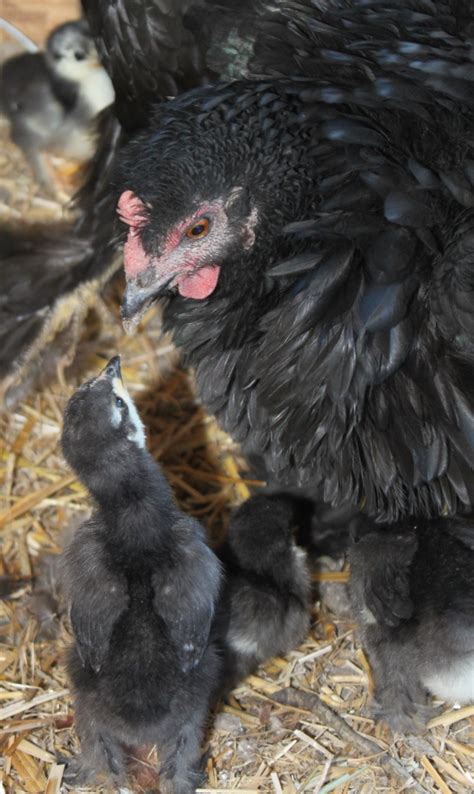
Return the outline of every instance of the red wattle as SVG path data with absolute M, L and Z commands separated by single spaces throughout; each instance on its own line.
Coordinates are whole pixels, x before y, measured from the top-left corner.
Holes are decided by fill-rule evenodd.
M 220 266 L 205 266 L 190 274 L 179 278 L 177 282 L 178 290 L 181 296 L 198 300 L 203 300 L 213 293 L 217 285 L 220 272 Z

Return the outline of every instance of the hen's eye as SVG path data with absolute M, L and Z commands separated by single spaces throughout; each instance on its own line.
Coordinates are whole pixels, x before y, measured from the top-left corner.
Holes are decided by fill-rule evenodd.
M 115 398 L 115 402 L 117 406 L 117 407 L 122 408 L 125 406 L 125 401 L 121 398 L 117 396 Z
M 191 239 L 197 239 L 202 238 L 206 236 L 209 230 L 209 222 L 207 218 L 201 218 L 191 225 L 186 231 L 186 236 Z

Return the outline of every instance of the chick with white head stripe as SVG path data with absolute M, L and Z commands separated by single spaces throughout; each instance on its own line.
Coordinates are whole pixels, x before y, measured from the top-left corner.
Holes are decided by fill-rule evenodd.
M 205 723 L 220 673 L 221 660 L 211 628 L 220 589 L 221 569 L 216 557 L 209 547 L 200 523 L 180 511 L 160 466 L 146 448 L 144 430 L 136 409 L 122 381 L 119 356 L 110 360 L 100 374 L 80 387 L 70 399 L 65 412 L 62 440 L 63 455 L 93 497 L 95 509 L 90 519 L 77 530 L 64 555 L 64 579 L 74 641 L 69 655 L 68 670 L 75 696 L 75 718 L 82 751 L 76 758 L 67 758 L 64 779 L 72 787 L 94 785 L 98 775 L 107 775 L 117 789 L 126 785 L 127 773 L 124 745 L 158 745 L 161 759 L 160 789 L 179 794 L 192 794 L 201 780 L 200 759 Z
M 105 773 L 120 787 L 127 778 L 123 745 L 156 744 L 160 749 L 163 789 L 170 794 L 192 794 L 200 781 L 200 746 L 209 709 L 263 661 L 291 650 L 303 639 L 309 627 L 310 580 L 304 552 L 296 546 L 293 537 L 293 510 L 285 500 L 257 494 L 232 515 L 227 539 L 216 556 L 209 547 L 200 522 L 180 511 L 162 469 L 146 448 L 144 428 L 122 380 L 119 356 L 113 357 L 99 375 L 81 386 L 70 399 L 65 412 L 62 440 L 63 454 L 95 501 L 92 518 L 77 531 L 64 555 L 65 584 L 75 642 L 70 654 L 68 669 L 75 695 L 75 715 L 82 753 L 74 759 L 66 759 L 65 781 L 75 787 L 94 783 L 98 773 Z

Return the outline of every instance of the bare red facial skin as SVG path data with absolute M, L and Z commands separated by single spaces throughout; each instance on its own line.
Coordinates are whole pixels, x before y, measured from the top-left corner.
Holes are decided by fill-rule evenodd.
M 160 262 L 165 263 L 172 256 L 179 245 L 187 228 L 195 218 L 199 217 L 214 209 L 212 205 L 201 207 L 193 217 L 187 219 L 170 231 L 160 256 L 155 262 L 146 254 L 141 241 L 140 232 L 147 220 L 145 204 L 130 190 L 126 190 L 120 197 L 117 208 L 120 219 L 130 227 L 128 235 L 124 248 L 124 267 L 127 278 L 133 279 L 154 264 L 158 277 L 167 276 L 166 272 L 160 273 Z M 213 293 L 217 285 L 221 267 L 214 265 L 196 266 L 201 258 L 189 256 L 184 272 L 177 274 L 176 285 L 180 294 L 184 297 L 199 300 L 203 300 Z
M 146 211 L 143 203 L 132 191 L 126 190 L 120 197 L 117 207 L 117 211 L 121 220 L 130 227 L 126 242 L 124 248 L 124 267 L 127 277 L 134 277 L 148 268 L 150 261 L 144 250 L 139 234 L 140 230 L 146 221 Z
M 134 229 L 130 229 L 124 248 L 124 267 L 127 278 L 133 278 L 146 270 L 150 264 L 150 259 L 145 252 L 138 231 Z
M 181 242 L 186 231 L 197 219 L 213 214 L 221 207 L 217 201 L 202 205 L 191 215 L 184 219 L 171 229 L 165 240 L 161 255 L 166 258 L 171 255 Z M 193 268 L 192 263 L 188 267 Z M 189 257 L 188 262 L 190 261 L 191 257 Z

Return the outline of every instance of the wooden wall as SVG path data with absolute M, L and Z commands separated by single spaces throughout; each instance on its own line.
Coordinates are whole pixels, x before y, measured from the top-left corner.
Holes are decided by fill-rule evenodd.
M 80 0 L 0 0 L 0 16 L 17 27 L 37 44 L 42 45 L 46 36 L 51 29 L 62 22 L 80 17 Z M 0 29 L 0 42 L 12 41 L 10 36 L 6 36 Z

